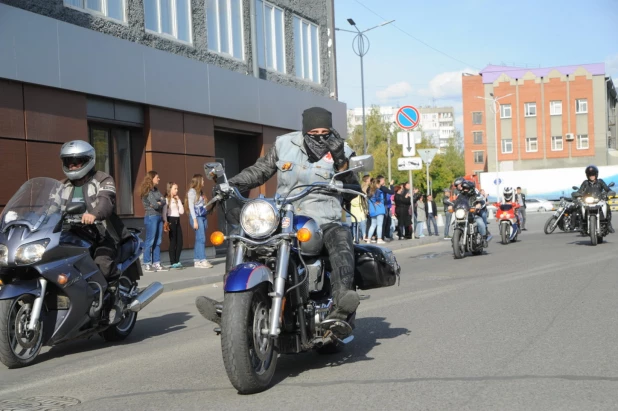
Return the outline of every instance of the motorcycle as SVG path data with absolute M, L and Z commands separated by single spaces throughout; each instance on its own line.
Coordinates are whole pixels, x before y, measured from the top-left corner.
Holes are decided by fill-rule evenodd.
M 460 196 L 454 206 L 454 212 L 455 224 L 452 241 L 454 256 L 457 260 L 466 257 L 466 252 L 470 252 L 474 255 L 481 255 L 484 248 L 484 241 L 483 237 L 478 231 L 476 224 L 475 218 L 478 211 L 475 207 L 470 208 L 468 199 Z
M 334 308 L 330 282 L 330 263 L 324 249 L 323 234 L 317 222 L 309 216 L 296 215 L 293 203 L 312 193 L 345 193 L 365 196 L 358 185 L 346 185 L 335 181 L 335 177 L 346 172 L 371 170 L 374 166 L 371 155 L 350 158 L 349 171 L 337 174 L 329 181 L 298 186 L 286 195 L 277 195 L 273 198 L 247 199 L 228 183 L 221 163 L 206 163 L 205 168 L 207 177 L 215 176 L 218 184 L 208 205 L 234 199 L 242 204 L 239 234 L 213 233 L 210 238 L 213 245 L 222 245 L 227 239 L 234 248 L 234 266 L 224 277 L 224 300 L 221 315 L 221 327 L 214 330 L 220 333 L 224 366 L 230 382 L 242 394 L 256 393 L 267 389 L 271 383 L 276 367 L 279 354 L 292 354 L 316 350 L 320 353 L 338 352 L 353 339 L 355 312 L 345 321 L 327 318 Z M 400 272 L 400 268 L 391 250 L 369 245 L 354 245 L 356 263 L 354 286 L 364 290 L 394 285 Z
M 582 198 L 582 218 L 583 222 L 582 233 L 585 235 L 589 235 L 593 246 L 603 242 L 604 237 L 609 234 L 607 217 L 608 213 L 608 206 L 607 202 L 608 198 L 608 193 L 580 193 L 578 192 L 573 194 L 573 197 Z M 612 187 L 616 184 L 612 182 L 607 186 Z M 573 189 L 577 190 L 579 188 L 573 185 Z M 615 195 L 611 191 L 609 195 Z
M 121 341 L 130 335 L 137 321 L 137 313 L 163 292 L 162 284 L 156 282 L 139 292 L 137 286 L 142 273 L 139 259 L 143 248 L 138 229 L 129 229 L 131 236 L 119 245 L 118 270 L 114 277 L 106 280 L 93 260 L 92 247 L 98 233 L 96 225 L 82 225 L 80 216 L 87 211 L 85 203 L 61 204 L 60 195 L 63 186 L 59 181 L 49 178 L 35 178 L 26 182 L 11 199 L 0 216 L 0 361 L 10 369 L 32 365 L 43 346 L 52 346 L 71 340 L 98 334 L 107 341 Z
M 544 228 L 545 234 L 552 234 L 557 227 L 564 232 L 569 232 L 576 231 L 579 211 L 579 203 L 566 197 L 562 197 L 558 208 L 550 218 L 546 222 Z
M 518 207 L 515 207 L 511 204 L 504 204 L 496 203 L 495 206 L 497 209 L 496 216 L 500 229 L 502 244 L 506 245 L 510 242 L 516 242 L 518 236 L 521 232 L 519 221 L 519 217 L 516 213 Z

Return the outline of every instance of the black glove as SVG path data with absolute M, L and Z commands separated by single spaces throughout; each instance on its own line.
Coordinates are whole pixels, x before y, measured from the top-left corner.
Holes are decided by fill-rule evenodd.
M 331 135 L 325 142 L 331 154 L 335 164 L 335 167 L 339 170 L 345 166 L 348 161 L 345 155 L 344 141 L 339 134 L 334 128 L 330 128 Z

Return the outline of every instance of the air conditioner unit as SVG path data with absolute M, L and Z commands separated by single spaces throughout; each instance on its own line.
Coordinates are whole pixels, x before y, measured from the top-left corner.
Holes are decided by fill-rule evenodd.
M 565 140 L 568 141 L 573 141 L 574 139 L 574 134 L 572 133 L 567 133 L 565 136 Z

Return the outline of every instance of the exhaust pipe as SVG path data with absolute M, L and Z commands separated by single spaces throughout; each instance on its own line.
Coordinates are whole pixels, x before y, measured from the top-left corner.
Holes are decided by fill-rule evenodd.
M 128 309 L 134 312 L 138 312 L 147 306 L 163 292 L 164 288 L 160 282 L 154 282 L 138 294 L 128 307 Z

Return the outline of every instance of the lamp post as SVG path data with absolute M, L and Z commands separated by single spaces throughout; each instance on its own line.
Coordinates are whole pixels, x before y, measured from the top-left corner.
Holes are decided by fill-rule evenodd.
M 335 28 L 335 30 L 340 31 L 348 32 L 356 34 L 353 40 L 353 51 L 360 57 L 361 73 L 362 112 L 363 134 L 363 154 L 367 154 L 366 122 L 365 111 L 364 79 L 364 72 L 363 57 L 369 52 L 370 44 L 368 37 L 364 33 L 374 29 L 394 22 L 395 20 L 388 21 L 362 31 L 361 32 L 352 18 L 347 18 L 348 23 L 354 27 L 356 31 Z
M 495 150 L 496 178 L 495 182 L 496 186 L 496 201 L 499 201 L 499 191 L 500 187 L 499 172 L 498 149 L 497 124 L 497 113 L 499 104 L 498 101 L 509 96 L 514 95 L 511 93 L 506 95 L 498 98 L 495 97 L 493 93 L 490 93 L 491 98 L 477 96 L 477 98 L 493 102 L 492 106 L 494 115 L 494 128 Z

